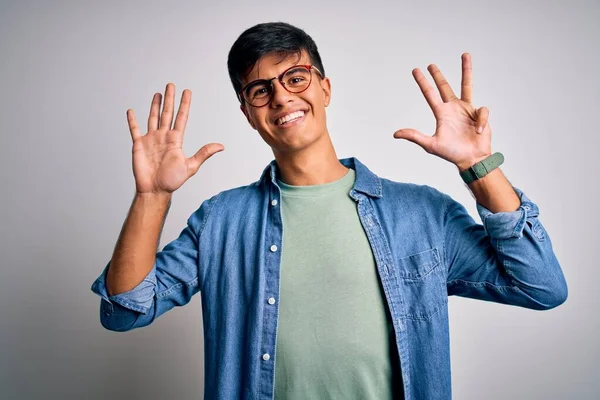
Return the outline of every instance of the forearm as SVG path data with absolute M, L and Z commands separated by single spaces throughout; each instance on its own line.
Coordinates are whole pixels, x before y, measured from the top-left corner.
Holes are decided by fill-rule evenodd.
M 125 221 L 115 248 L 106 277 L 106 288 L 109 295 L 114 295 L 129 291 L 138 285 L 146 277 L 153 267 L 160 236 L 171 201 L 171 195 L 141 195 L 137 194 L 133 201 L 128 215 Z
M 511 212 L 517 210 L 521 203 L 511 184 L 506 178 L 499 167 L 495 169 L 483 177 L 472 182 L 468 186 L 478 203 L 485 207 L 494 213 L 501 212 Z
M 448 295 L 456 295 L 509 304 L 535 309 L 549 309 L 565 301 L 568 291 L 560 265 L 554 253 L 550 239 L 538 217 L 540 209 L 522 191 L 514 187 L 521 204 L 515 212 L 494 213 L 478 203 L 477 208 L 483 224 L 477 224 L 461 204 L 449 198 L 445 220 L 445 246 L 448 266 Z

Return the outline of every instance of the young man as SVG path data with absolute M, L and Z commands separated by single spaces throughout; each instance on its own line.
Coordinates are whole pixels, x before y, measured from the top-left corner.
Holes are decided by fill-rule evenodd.
M 492 153 L 488 109 L 472 107 L 471 56 L 463 53 L 461 97 L 457 98 L 437 67 L 428 66 L 440 95 L 417 68 L 412 72 L 436 118 L 437 130 L 431 137 L 409 129 L 398 130 L 393 137 L 412 140 L 428 152 L 455 164 L 475 197 L 483 225 L 476 224 L 461 204 L 431 187 L 390 181 L 377 176 L 356 158 L 338 160 L 327 129 L 326 109 L 331 99 L 331 85 L 314 42 L 304 31 L 284 23 L 268 23 L 251 27 L 236 40 L 228 56 L 229 73 L 242 110 L 249 123 L 273 150 L 274 158 L 258 181 L 246 186 L 224 191 L 203 202 L 178 237 L 156 254 L 156 247 L 173 192 L 195 173 L 206 159 L 224 148 L 219 143 L 209 143 L 188 159 L 181 148 L 192 93 L 185 89 L 173 127 L 174 85 L 167 85 L 162 113 L 160 93 L 153 97 L 146 135 L 141 135 L 133 110 L 127 112 L 133 143 L 133 167 L 137 192 L 110 262 L 91 288 L 102 297 L 100 315 L 103 326 L 119 332 L 147 325 L 169 309 L 186 304 L 194 294 L 201 291 L 205 346 L 205 397 L 224 399 L 335 399 L 448 399 L 451 393 L 447 297 L 451 294 L 542 310 L 558 306 L 567 298 L 567 287 L 549 237 L 538 218 L 538 207 L 520 190 L 511 186 L 498 167 L 502 155 Z

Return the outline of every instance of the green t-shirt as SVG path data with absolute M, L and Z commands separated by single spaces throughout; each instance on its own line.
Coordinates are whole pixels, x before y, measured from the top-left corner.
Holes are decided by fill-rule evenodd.
M 369 242 L 358 217 L 357 204 L 348 194 L 354 184 L 355 171 L 350 169 L 343 178 L 327 184 L 308 186 L 292 186 L 279 181 L 283 222 L 283 242 L 275 369 L 275 399 L 285 400 L 300 399 L 381 399 L 402 398 L 402 384 L 393 328 Z

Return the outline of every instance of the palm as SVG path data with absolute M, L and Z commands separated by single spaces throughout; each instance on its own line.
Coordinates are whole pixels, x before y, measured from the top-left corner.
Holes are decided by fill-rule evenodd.
M 147 134 L 135 141 L 133 147 L 133 169 L 136 182 L 136 190 L 140 193 L 150 192 L 154 189 L 166 192 L 173 192 L 183 184 L 187 179 L 187 171 L 186 158 L 182 150 L 182 141 L 172 139 L 176 136 L 182 136 L 182 134 L 175 131 L 157 130 Z
M 448 161 L 456 163 L 484 157 L 491 152 L 491 143 L 487 139 L 488 135 L 485 130 L 481 135 L 476 132 L 476 126 L 477 118 L 476 111 L 470 104 L 458 99 L 446 103 L 442 103 L 433 111 L 436 118 L 436 129 L 433 138 L 435 139 L 432 143 L 432 153 L 435 154 Z M 489 131 L 489 125 L 485 128 Z
M 462 170 L 487 157 L 491 152 L 491 130 L 487 121 L 489 112 L 486 107 L 475 109 L 472 105 L 472 83 L 470 55 L 466 52 L 463 56 L 461 92 L 461 99 L 456 96 L 438 68 L 433 64 L 428 67 L 434 79 L 439 95 L 418 69 L 413 70 L 413 75 L 432 110 L 436 120 L 436 131 L 432 137 L 413 129 L 402 129 L 395 132 L 394 137 L 406 139 L 416 143 L 429 153 L 436 155 L 456 165 Z M 482 128 L 482 132 L 477 132 L 478 127 Z
M 174 97 L 174 85 L 168 84 L 165 93 L 165 101 L 162 112 L 160 112 L 161 100 L 160 92 L 154 95 L 148 120 L 148 134 L 141 135 L 133 110 L 128 110 L 127 115 L 131 134 L 133 141 L 133 168 L 137 193 L 171 193 L 178 189 L 188 179 L 196 173 L 203 162 L 215 153 L 224 149 L 220 143 L 212 143 L 204 146 L 190 158 L 186 158 L 182 148 L 184 132 L 188 117 L 191 100 L 191 94 L 190 90 L 184 90 L 174 126 L 172 128 Z

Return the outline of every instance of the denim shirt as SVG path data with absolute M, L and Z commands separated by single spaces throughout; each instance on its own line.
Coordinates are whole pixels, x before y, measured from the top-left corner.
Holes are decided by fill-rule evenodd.
M 448 296 L 455 295 L 542 310 L 558 306 L 567 299 L 567 286 L 547 233 L 538 218 L 538 208 L 521 190 L 513 188 L 522 201 L 517 211 L 493 213 L 478 203 L 476 207 L 483 223 L 478 225 L 459 202 L 429 186 L 395 182 L 377 176 L 354 157 L 340 160 L 344 166 L 355 169 L 356 180 L 348 195 L 356 201 L 358 214 L 372 250 L 393 323 L 402 374 L 405 399 L 451 399 L 451 383 L 448 308 Z M 282 238 L 284 231 L 280 207 L 280 190 L 276 182 L 277 165 L 274 159 L 267 167 L 259 180 L 249 185 L 224 191 L 204 201 L 189 218 L 181 234 L 157 253 L 155 265 L 145 279 L 129 292 L 108 296 L 105 285 L 107 267 L 92 286 L 92 291 L 101 296 L 100 321 L 105 328 L 115 331 L 125 331 L 148 325 L 171 308 L 187 304 L 195 293 L 201 292 L 204 335 L 206 399 L 273 399 L 275 368 Z

